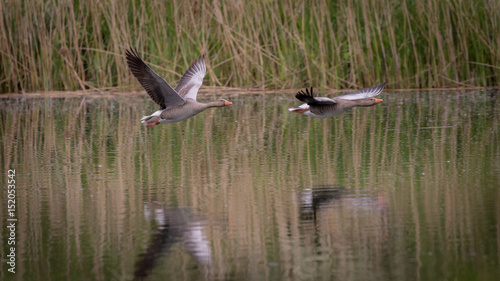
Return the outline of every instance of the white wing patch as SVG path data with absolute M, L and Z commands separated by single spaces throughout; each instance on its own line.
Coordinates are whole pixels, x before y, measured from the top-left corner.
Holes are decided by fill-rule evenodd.
M 380 94 L 383 90 L 387 82 L 383 82 L 385 83 L 368 88 L 363 89 L 355 92 L 335 97 L 337 98 L 347 100 L 356 100 L 374 97 Z
M 195 100 L 196 100 L 199 89 L 203 83 L 203 79 L 206 74 L 206 67 L 205 60 L 204 56 L 201 56 L 197 59 L 193 63 L 184 74 L 179 82 L 179 83 L 175 89 L 179 95 L 185 99 L 189 98 Z
M 332 99 L 325 97 L 314 97 L 315 100 L 319 102 L 325 102 L 332 103 L 336 103 L 336 101 Z

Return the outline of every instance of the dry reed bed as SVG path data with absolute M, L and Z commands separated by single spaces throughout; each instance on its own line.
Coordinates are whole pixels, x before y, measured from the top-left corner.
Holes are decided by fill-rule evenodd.
M 208 55 L 208 74 L 205 83 L 210 86 L 270 89 L 302 88 L 309 85 L 321 88 L 358 88 L 388 80 L 390 88 L 415 88 L 497 86 L 500 70 L 500 2 L 467 0 L 459 1 L 393 1 L 387 0 L 337 1 L 201 1 L 197 0 L 149 1 L 34 1 L 2 0 L 0 7 L 0 93 L 30 92 L 60 90 L 116 90 L 141 89 L 128 72 L 123 55 L 126 48 L 134 45 L 157 71 L 169 81 L 176 81 L 191 62 L 202 53 Z

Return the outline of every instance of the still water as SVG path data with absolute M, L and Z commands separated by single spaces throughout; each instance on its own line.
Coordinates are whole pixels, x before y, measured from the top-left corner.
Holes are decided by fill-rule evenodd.
M 181 123 L 144 128 L 139 121 L 142 116 L 156 110 L 154 103 L 144 96 L 105 98 L 0 99 L 0 162 L 2 187 L 6 185 L 8 169 L 16 169 L 17 198 L 16 203 L 16 274 L 7 271 L 7 190 L 2 188 L 1 221 L 2 280 L 496 280 L 500 274 L 500 105 L 497 92 L 476 91 L 472 92 L 387 92 L 382 95 L 384 102 L 373 108 L 358 108 L 346 114 L 323 120 L 289 113 L 286 108 L 300 104 L 290 95 L 239 95 L 227 98 L 235 104 L 230 108 L 212 109 Z M 205 101 L 220 98 L 207 96 L 199 99 Z

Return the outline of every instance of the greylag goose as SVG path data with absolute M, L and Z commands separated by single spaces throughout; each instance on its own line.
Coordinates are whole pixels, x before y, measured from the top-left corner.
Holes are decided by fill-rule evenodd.
M 290 113 L 291 112 L 301 113 L 308 116 L 320 118 L 326 118 L 338 115 L 356 106 L 369 107 L 384 101 L 381 99 L 373 98 L 382 92 L 387 82 L 382 83 L 382 84 L 360 90 L 355 92 L 342 95 L 333 98 L 321 97 L 313 97 L 313 89 L 311 86 L 311 90 L 301 91 L 296 94 L 296 98 L 305 103 L 295 108 L 289 108 Z
M 144 116 L 141 121 L 147 127 L 158 125 L 160 123 L 174 123 L 182 121 L 194 116 L 208 108 L 217 107 L 222 107 L 233 104 L 231 102 L 221 99 L 217 101 L 206 103 L 201 103 L 196 101 L 198 91 L 202 84 L 206 71 L 205 58 L 202 56 L 195 60 L 183 75 L 175 89 L 174 89 L 161 77 L 150 68 L 138 55 L 137 50 L 131 49 L 126 51 L 126 57 L 127 63 L 133 75 L 134 75 L 150 97 L 155 102 L 160 106 L 159 110 L 148 116 Z

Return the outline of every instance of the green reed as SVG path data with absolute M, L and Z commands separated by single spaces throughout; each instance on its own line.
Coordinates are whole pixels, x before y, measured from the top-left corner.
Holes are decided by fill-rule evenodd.
M 497 86 L 500 73 L 500 2 L 465 0 L 461 1 L 415 0 L 305 1 L 221 1 L 207 0 L 139 1 L 123 0 L 113 1 L 1 0 L 0 11 L 0 93 L 63 90 L 118 90 L 141 89 L 128 71 L 124 57 L 125 49 L 132 46 L 138 48 L 141 55 L 162 75 L 174 84 L 190 63 L 201 54 L 208 55 L 208 72 L 204 85 L 267 89 L 301 88 L 307 86 L 326 88 L 353 88 L 366 86 L 388 80 L 390 88 L 425 88 L 444 87 Z

